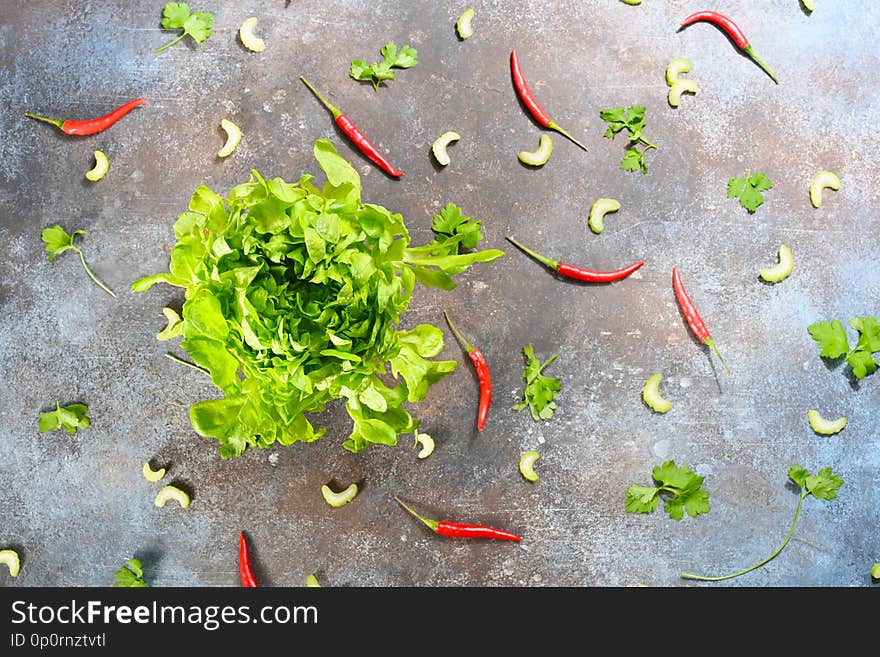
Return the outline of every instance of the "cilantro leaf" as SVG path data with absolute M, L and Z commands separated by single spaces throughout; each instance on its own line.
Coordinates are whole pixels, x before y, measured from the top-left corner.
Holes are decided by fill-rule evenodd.
M 416 49 L 408 45 L 404 45 L 400 48 L 393 42 L 389 42 L 379 50 L 383 57 L 383 61 L 370 64 L 363 60 L 352 60 L 349 71 L 349 76 L 356 80 L 372 82 L 375 92 L 379 89 L 381 82 L 395 79 L 395 73 L 393 68 L 410 68 L 418 64 L 418 54 Z
M 853 373 L 858 379 L 862 379 L 877 370 L 878 366 L 870 352 L 856 349 L 846 355 L 846 361 L 852 369 Z
M 794 464 L 790 466 L 788 474 L 789 478 L 801 488 L 805 486 L 807 477 L 810 476 L 810 472 L 798 464 Z
M 526 382 L 524 398 L 513 406 L 513 410 L 521 410 L 528 407 L 532 416 L 535 421 L 546 420 L 550 419 L 557 406 L 555 399 L 561 388 L 561 380 L 543 375 L 543 370 L 559 356 L 555 354 L 542 364 L 535 355 L 533 343 L 523 346 L 523 352 L 526 358 L 527 362 L 522 375 Z
M 727 187 L 727 198 L 735 198 L 739 199 L 741 206 L 745 208 L 749 213 L 753 213 L 764 203 L 764 198 L 761 192 L 768 190 L 772 188 L 772 184 L 765 174 L 757 171 L 756 173 L 745 177 L 736 177 L 729 179 Z
M 463 215 L 460 208 L 453 203 L 447 203 L 441 211 L 433 216 L 432 229 L 436 234 L 448 237 L 462 235 L 461 246 L 470 249 L 475 248 L 484 237 L 481 231 L 481 220 L 477 219 L 473 220 L 468 216 Z
M 100 287 L 111 296 L 116 297 L 115 293 L 111 290 L 95 276 L 86 263 L 82 250 L 74 244 L 75 238 L 79 235 L 83 235 L 89 232 L 85 230 L 76 230 L 69 234 L 58 225 L 42 230 L 41 237 L 44 243 L 44 249 L 50 253 L 46 262 L 51 262 L 56 256 L 68 250 L 72 250 L 78 254 L 82 265 L 88 276 Z
M 817 343 L 820 349 L 820 356 L 833 359 L 841 357 L 849 351 L 849 346 L 845 329 L 839 320 L 832 320 L 831 322 L 823 321 L 817 322 L 809 325 L 807 330 L 811 336 Z
M 380 51 L 386 63 L 389 67 L 404 68 L 411 68 L 418 64 L 418 54 L 416 49 L 408 45 L 405 45 L 398 49 L 395 43 L 389 41 Z
M 858 317 L 851 319 L 849 323 L 851 327 L 860 333 L 856 349 L 870 353 L 880 351 L 880 323 L 875 315 L 870 317 Z
M 649 149 L 657 149 L 656 145 L 648 141 L 643 135 L 646 122 L 645 115 L 646 107 L 638 105 L 627 107 L 618 107 L 600 110 L 600 118 L 608 124 L 604 137 L 612 139 L 625 128 L 628 132 L 629 141 L 620 165 L 621 169 L 632 172 L 640 171 L 645 175 L 648 171 L 645 155 Z M 638 144 L 644 144 L 644 148 L 639 151 Z
M 626 491 L 626 511 L 632 513 L 646 513 L 656 510 L 660 495 L 665 498 L 664 509 L 672 519 L 679 521 L 683 519 L 685 513 L 694 518 L 710 511 L 708 492 L 701 489 L 704 478 L 686 467 L 676 466 L 673 459 L 653 468 L 652 477 L 660 486 L 653 488 L 632 484 Z
M 67 405 L 63 407 L 56 401 L 56 410 L 40 413 L 38 420 L 39 432 L 48 432 L 58 430 L 62 428 L 70 434 L 75 434 L 78 429 L 83 429 L 90 426 L 90 420 L 86 415 L 88 409 L 88 405 L 76 403 Z
M 180 35 L 170 42 L 154 51 L 154 55 L 160 53 L 183 39 L 188 35 L 192 37 L 196 43 L 202 43 L 211 36 L 214 23 L 213 13 L 201 11 L 191 13 L 188 3 L 168 2 L 163 9 L 162 27 L 166 29 L 182 29 L 183 31 Z
M 819 347 L 821 357 L 835 359 L 845 355 L 845 359 L 858 379 L 862 379 L 877 370 L 880 365 L 873 357 L 874 353 L 880 351 L 880 324 L 876 316 L 852 318 L 849 323 L 852 328 L 859 332 L 859 338 L 855 347 L 850 351 L 845 328 L 839 320 L 825 321 L 816 322 L 808 326 L 808 331 Z
M 150 586 L 144 581 L 141 561 L 137 559 L 130 559 L 125 562 L 126 565 L 119 569 L 115 575 L 114 587 L 132 587 L 145 588 Z
M 837 498 L 837 492 L 844 482 L 842 478 L 832 473 L 831 467 L 827 467 L 820 470 L 817 475 L 811 475 L 806 478 L 804 485 L 807 491 L 817 499 L 828 500 Z

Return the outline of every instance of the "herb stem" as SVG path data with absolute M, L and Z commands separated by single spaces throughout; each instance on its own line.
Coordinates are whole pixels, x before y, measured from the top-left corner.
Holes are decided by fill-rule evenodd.
M 803 502 L 809 491 L 804 487 L 800 495 L 793 523 L 789 532 L 782 544 L 769 556 L 763 560 L 741 571 L 728 575 L 713 577 L 702 576 L 689 573 L 682 573 L 681 577 L 685 579 L 690 579 L 704 581 L 720 581 L 736 577 L 752 571 L 764 565 L 776 557 L 786 546 L 792 537 L 799 518 Z
M 184 359 L 178 357 L 170 353 L 166 353 L 165 356 L 171 360 L 181 364 L 197 370 L 205 374 L 210 376 L 210 372 L 206 369 L 202 367 L 188 361 Z
M 639 141 L 643 142 L 646 146 L 648 148 L 658 149 L 658 147 L 654 144 L 650 142 L 643 137 L 639 137 Z
M 99 286 L 110 295 L 115 298 L 116 294 L 104 284 L 95 276 L 86 263 L 82 250 L 76 247 L 71 247 L 78 253 L 82 264 L 86 272 L 91 279 Z
M 163 46 L 158 49 L 153 51 L 153 54 L 157 54 L 169 48 L 180 41 L 185 37 L 187 33 L 185 32 L 167 44 Z

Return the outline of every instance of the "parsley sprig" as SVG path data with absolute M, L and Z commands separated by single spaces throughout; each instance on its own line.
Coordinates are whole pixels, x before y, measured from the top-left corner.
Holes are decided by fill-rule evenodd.
M 759 206 L 763 204 L 764 198 L 762 192 L 772 189 L 773 185 L 767 176 L 761 172 L 756 172 L 754 175 L 749 173 L 744 177 L 733 177 L 728 181 L 727 192 L 727 198 L 738 198 L 742 207 L 746 209 L 750 214 L 754 213 Z
M 653 487 L 632 485 L 627 489 L 625 509 L 630 513 L 650 513 L 656 509 L 661 495 L 665 497 L 664 508 L 671 518 L 678 521 L 682 520 L 685 511 L 691 518 L 709 512 L 709 494 L 701 488 L 705 478 L 685 467 L 676 465 L 673 459 L 660 465 L 653 468 L 652 477 L 659 486 Z
M 389 42 L 379 50 L 383 57 L 383 61 L 370 64 L 363 60 L 355 60 L 351 62 L 349 74 L 353 79 L 361 81 L 370 81 L 374 87 L 374 91 L 378 91 L 379 87 L 383 81 L 393 80 L 395 76 L 394 67 L 403 69 L 414 67 L 418 62 L 418 54 L 416 49 L 406 44 L 400 48 L 393 42 Z
M 59 225 L 42 230 L 41 236 L 44 243 L 44 249 L 50 253 L 47 259 L 49 263 L 58 255 L 68 250 L 72 250 L 78 253 L 83 267 L 89 277 L 100 287 L 114 298 L 116 294 L 96 277 L 87 265 L 82 250 L 73 243 L 77 235 L 83 235 L 88 234 L 88 230 L 76 230 L 69 234 Z
M 527 360 L 527 363 L 522 374 L 526 384 L 523 400 L 513 406 L 513 410 L 521 410 L 528 407 L 535 421 L 546 420 L 551 418 L 557 406 L 555 399 L 561 388 L 561 380 L 543 375 L 543 370 L 551 363 L 558 358 L 558 354 L 552 355 L 543 365 L 535 355 L 533 343 L 523 346 L 523 352 Z
M 874 358 L 873 354 L 880 351 L 880 323 L 875 315 L 850 319 L 849 325 L 859 333 L 859 338 L 856 346 L 850 349 L 845 328 L 839 320 L 825 321 L 816 322 L 808 326 L 808 332 L 815 341 L 820 349 L 820 356 L 824 358 L 835 359 L 845 356 L 846 362 L 851 366 L 853 373 L 858 379 L 862 379 L 877 370 L 880 365 Z
M 629 135 L 629 142 L 620 166 L 623 170 L 632 172 L 641 170 L 644 175 L 649 171 L 644 157 L 648 150 L 659 148 L 646 139 L 643 134 L 646 123 L 645 114 L 646 110 L 645 106 L 634 105 L 627 108 L 622 107 L 600 110 L 600 118 L 609 125 L 603 137 L 613 139 L 617 134 L 626 129 Z M 639 149 L 640 144 L 644 144 L 644 148 Z
M 130 559 L 125 562 L 126 565 L 119 569 L 115 575 L 114 587 L 129 587 L 146 588 L 150 586 L 144 580 L 141 560 L 135 559 Z
M 75 434 L 78 429 L 83 429 L 89 427 L 91 422 L 87 416 L 88 406 L 84 404 L 76 403 L 70 404 L 62 407 L 56 400 L 56 410 L 40 413 L 38 420 L 38 424 L 40 432 L 48 432 L 58 430 L 62 428 L 70 434 Z
M 184 30 L 179 36 L 167 44 L 155 50 L 153 54 L 158 54 L 182 40 L 189 34 L 197 43 L 201 43 L 210 37 L 214 23 L 213 13 L 201 11 L 191 13 L 188 3 L 178 2 L 167 2 L 164 7 L 161 24 L 164 29 L 180 29 Z

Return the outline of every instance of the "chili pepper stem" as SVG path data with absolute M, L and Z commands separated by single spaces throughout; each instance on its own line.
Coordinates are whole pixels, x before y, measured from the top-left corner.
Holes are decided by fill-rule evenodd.
M 518 248 L 529 255 L 553 270 L 557 270 L 559 266 L 559 262 L 548 258 L 528 248 L 516 241 L 511 237 L 507 235 L 507 239 Z
M 342 112 L 334 106 L 323 96 L 316 89 L 304 76 L 300 76 L 300 78 L 303 82 L 319 100 L 331 113 L 335 119 L 338 119 Z
M 424 517 L 419 514 L 410 507 L 400 500 L 396 495 L 394 499 L 410 513 L 417 518 L 421 520 L 424 524 L 430 528 L 435 532 L 438 530 L 439 522 L 435 520 Z
M 558 126 L 555 122 L 551 121 L 547 127 L 557 132 L 565 137 L 570 140 L 585 151 L 588 151 L 587 147 L 562 128 Z
M 445 319 L 450 328 L 453 332 L 456 337 L 469 354 L 475 349 L 463 336 L 458 330 L 452 322 L 444 309 L 443 314 Z
M 721 355 L 719 350 L 716 345 L 713 339 L 710 337 L 703 342 L 712 348 L 718 357 L 728 374 L 732 374 L 730 369 Z
M 56 119 L 34 114 L 30 113 L 25 113 L 25 116 L 42 121 L 52 124 L 61 129 L 63 125 L 64 121 L 59 119 Z
M 779 80 L 777 78 L 774 74 L 766 64 L 755 52 L 751 45 L 748 45 L 743 48 L 743 52 L 752 58 L 771 78 L 776 84 L 779 84 Z

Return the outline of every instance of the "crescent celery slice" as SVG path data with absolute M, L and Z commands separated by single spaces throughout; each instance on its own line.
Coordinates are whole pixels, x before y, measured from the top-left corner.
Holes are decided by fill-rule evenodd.
M 447 146 L 451 143 L 460 140 L 461 136 L 457 132 L 451 131 L 446 131 L 435 140 L 432 145 L 432 153 L 439 164 L 446 167 L 451 161 L 447 151 Z
M 808 410 L 808 417 L 809 423 L 814 432 L 823 435 L 832 435 L 841 432 L 846 424 L 846 417 L 841 417 L 835 420 L 827 420 L 815 409 Z
M 801 0 L 801 3 L 806 10 L 810 12 L 814 11 L 814 0 Z
M 352 501 L 358 493 L 358 487 L 356 483 L 352 483 L 345 489 L 338 493 L 334 492 L 326 484 L 322 486 L 322 494 L 325 500 L 330 506 L 339 507 L 344 505 Z
M 7 566 L 11 577 L 17 577 L 20 571 L 20 558 L 17 552 L 11 549 L 0 550 L 0 563 Z
M 456 31 L 460 39 L 464 40 L 473 35 L 473 31 L 472 22 L 475 12 L 473 8 L 466 8 L 458 18 L 456 22 Z
M 109 160 L 104 152 L 100 150 L 94 150 L 95 166 L 84 174 L 89 181 L 97 181 L 103 178 L 109 169 Z
M 519 464 L 519 470 L 523 477 L 530 482 L 534 482 L 538 481 L 539 477 L 534 469 L 535 462 L 540 458 L 540 454 L 534 450 L 529 450 L 522 454 Z
M 648 406 L 658 413 L 665 413 L 671 410 L 672 406 L 671 402 L 663 397 L 659 391 L 659 387 L 662 377 L 662 373 L 655 373 L 649 377 L 643 387 L 642 392 L 643 399 Z
M 688 79 L 679 79 L 671 87 L 668 94 L 668 101 L 671 107 L 679 107 L 682 94 L 687 93 L 696 94 L 699 89 L 698 85 L 694 80 Z
M 217 156 L 221 158 L 225 158 L 232 154 L 239 144 L 242 138 L 242 132 L 235 123 L 225 118 L 221 120 L 221 128 L 227 133 L 227 138 L 223 147 L 218 151 Z
M 604 228 L 604 223 L 603 219 L 605 214 L 618 211 L 621 206 L 620 202 L 615 199 L 609 198 L 600 198 L 595 201 L 591 207 L 589 214 L 589 219 L 588 224 L 591 230 L 596 234 L 600 234 Z
M 416 445 L 422 445 L 422 448 L 418 454 L 418 458 L 421 459 L 427 458 L 433 452 L 435 447 L 435 443 L 433 439 L 430 435 L 416 431 Z
M 817 209 L 821 206 L 823 198 L 823 190 L 826 188 L 836 191 L 840 189 L 841 184 L 841 180 L 834 172 L 823 170 L 813 176 L 809 190 L 811 203 Z
M 779 247 L 778 256 L 778 263 L 774 266 L 760 269 L 759 274 L 760 278 L 767 282 L 776 283 L 781 281 L 788 277 L 793 271 L 793 257 L 789 248 L 784 243 Z
M 691 60 L 681 57 L 672 60 L 667 66 L 665 75 L 667 84 L 671 87 L 678 79 L 679 75 L 690 72 L 692 67 Z
M 150 482 L 157 482 L 163 478 L 166 472 L 166 468 L 160 468 L 157 470 L 152 469 L 149 462 L 145 462 L 143 465 L 142 472 L 143 476 Z
M 531 152 L 521 150 L 518 154 L 518 159 L 525 164 L 536 167 L 544 165 L 549 159 L 554 149 L 553 140 L 547 133 L 541 135 L 538 150 Z
M 314 574 L 309 574 L 306 579 L 306 587 L 322 587 Z
M 880 579 L 880 563 L 875 563 L 872 567 L 870 572 L 873 579 Z
M 241 24 L 239 31 L 239 35 L 242 43 L 245 47 L 254 52 L 262 52 L 266 47 L 263 39 L 255 35 L 254 31 L 258 22 L 258 17 L 250 17 Z
M 165 485 L 156 495 L 154 502 L 155 506 L 160 507 L 164 507 L 168 501 L 176 501 L 181 508 L 186 508 L 190 505 L 191 499 L 188 493 L 173 485 Z

